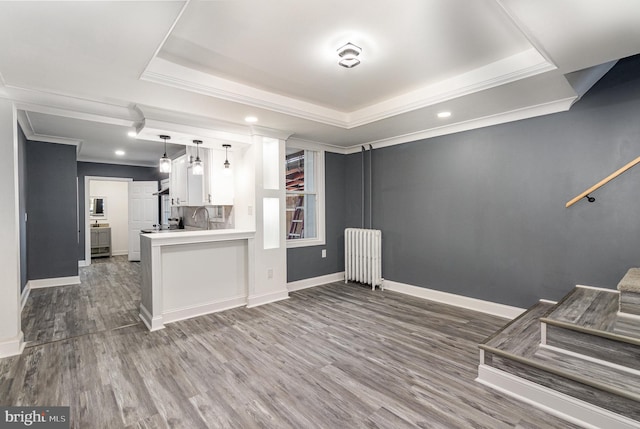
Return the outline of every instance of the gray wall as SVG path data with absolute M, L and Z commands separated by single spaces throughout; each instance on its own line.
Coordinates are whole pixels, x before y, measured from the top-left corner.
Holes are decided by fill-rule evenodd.
M 344 243 L 345 207 L 345 156 L 331 153 L 325 153 L 325 182 L 326 246 L 315 246 L 287 249 L 287 278 L 288 282 L 344 271 Z M 321 254 L 322 249 L 327 249 L 327 257 L 322 259 Z
M 373 151 L 373 227 L 383 231 L 383 276 L 390 280 L 521 307 L 528 307 L 540 298 L 559 299 L 577 284 L 614 288 L 629 267 L 640 267 L 640 197 L 640 165 L 593 193 L 596 203 L 581 201 L 567 210 L 565 202 L 640 155 L 640 56 L 622 61 L 567 112 L 379 149 Z M 347 193 L 346 226 L 360 226 L 360 153 L 347 158 Z
M 168 178 L 168 174 L 161 174 L 157 167 L 143 167 L 122 165 L 86 162 L 77 162 L 78 186 L 78 211 L 80 239 L 77 246 L 77 250 L 78 260 L 85 260 L 85 215 L 84 211 L 85 203 L 84 199 L 85 176 L 131 178 L 135 181 L 159 181 L 163 179 Z
M 18 175 L 19 197 L 19 212 L 20 256 L 20 284 L 21 292 L 23 291 L 28 280 L 27 273 L 27 225 L 25 220 L 27 191 L 26 176 L 26 148 L 27 140 L 20 126 L 18 124 Z
M 76 146 L 26 141 L 26 205 L 26 210 L 28 214 L 26 239 L 27 263 L 27 275 L 29 280 L 74 276 L 78 276 L 78 263 L 74 253 L 77 247 L 76 178 Z

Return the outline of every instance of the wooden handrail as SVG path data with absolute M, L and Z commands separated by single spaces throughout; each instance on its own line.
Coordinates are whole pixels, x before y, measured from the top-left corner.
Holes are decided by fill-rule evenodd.
M 640 162 L 640 156 L 634 160 L 630 162 L 591 187 L 572 199 L 566 203 L 566 209 L 578 201 L 604 185 L 615 178 L 631 168 Z

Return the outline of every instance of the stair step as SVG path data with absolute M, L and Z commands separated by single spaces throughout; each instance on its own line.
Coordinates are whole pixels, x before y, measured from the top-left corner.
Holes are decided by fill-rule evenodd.
M 480 362 L 558 391 L 635 420 L 640 420 L 640 410 L 636 401 L 640 401 L 640 374 L 635 374 L 575 356 L 540 347 L 540 318 L 553 312 L 559 306 L 548 303 L 540 302 L 478 346 L 484 351 Z
M 613 290 L 599 289 L 586 287 L 577 287 L 543 317 L 540 319 L 541 323 L 542 335 L 541 341 L 543 345 L 548 345 L 559 349 L 629 368 L 634 371 L 640 371 L 640 320 L 622 316 L 618 312 L 618 305 L 619 293 Z
M 541 322 L 566 329 L 577 331 L 618 341 L 640 346 L 640 319 L 618 315 L 618 303 L 619 293 L 614 290 L 598 289 L 578 286 L 560 302 L 546 316 L 541 318 Z
M 572 353 L 576 353 L 591 358 L 609 362 L 613 364 L 629 368 L 636 371 L 640 371 L 640 347 L 629 343 L 610 339 L 606 337 L 594 335 L 576 330 L 568 329 L 558 326 L 543 324 L 543 331 L 546 331 L 546 336 L 543 336 L 542 343 Z M 615 353 L 611 352 L 615 349 Z

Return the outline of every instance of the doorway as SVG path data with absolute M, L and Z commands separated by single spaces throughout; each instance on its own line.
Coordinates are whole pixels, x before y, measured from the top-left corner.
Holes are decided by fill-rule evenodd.
M 128 226 L 129 216 L 128 189 L 129 183 L 133 182 L 133 178 L 85 176 L 85 206 L 84 210 L 85 216 L 85 265 L 90 265 L 92 256 L 98 255 L 108 256 L 127 255 L 129 250 L 128 239 Z M 93 255 L 91 241 L 93 225 L 100 225 L 104 238 L 100 247 L 94 246 Z M 101 208 L 102 214 L 97 209 Z

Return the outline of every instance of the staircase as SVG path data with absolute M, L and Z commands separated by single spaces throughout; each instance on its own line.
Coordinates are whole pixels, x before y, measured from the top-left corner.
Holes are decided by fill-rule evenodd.
M 640 315 L 640 270 L 632 269 L 619 284 L 618 291 L 578 286 L 557 303 L 542 300 L 480 344 L 480 361 L 477 381 L 544 409 L 553 414 L 586 428 L 640 428 Z

